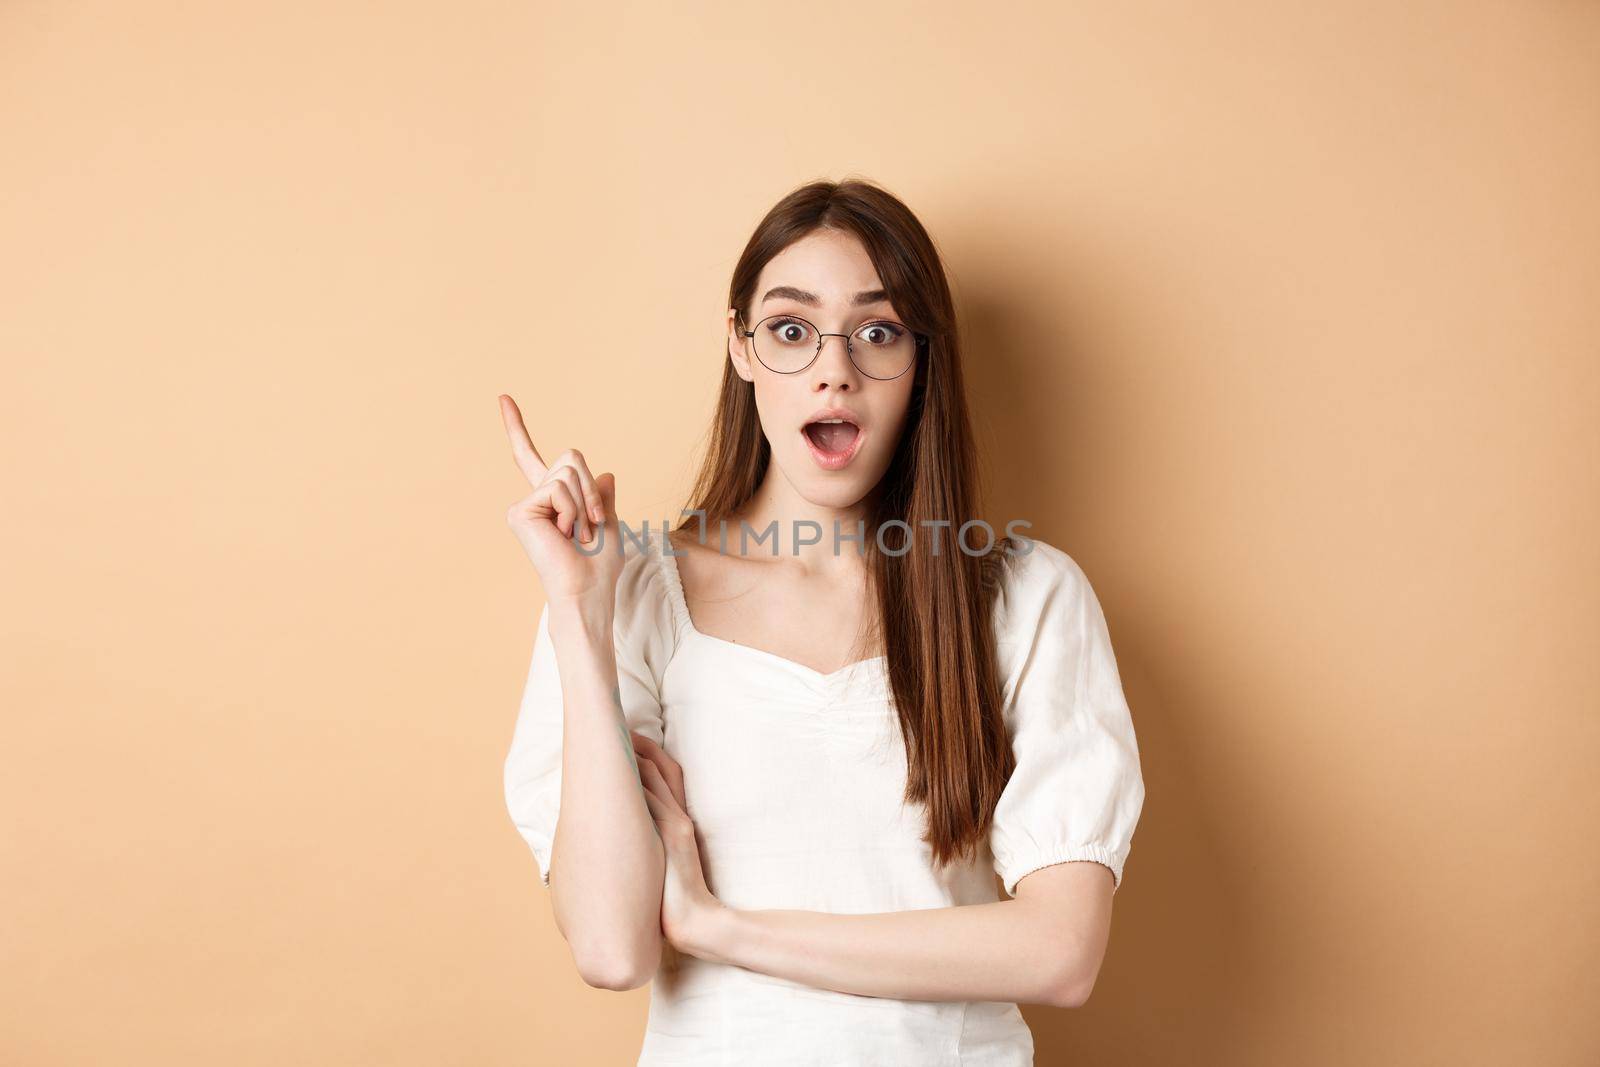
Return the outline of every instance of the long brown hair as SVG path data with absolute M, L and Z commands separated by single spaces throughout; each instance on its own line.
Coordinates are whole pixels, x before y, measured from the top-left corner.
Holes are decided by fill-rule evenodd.
M 924 838 L 936 865 L 972 858 L 988 830 L 996 802 L 1015 765 L 1003 720 L 991 612 L 1004 559 L 1016 542 L 998 537 L 990 551 L 975 556 L 952 542 L 964 522 L 979 517 L 976 452 L 968 414 L 953 302 L 942 262 L 925 228 L 903 202 L 873 182 L 855 178 L 804 184 L 780 200 L 759 223 L 734 268 L 727 304 L 748 322 L 760 272 L 768 261 L 796 240 L 824 227 L 854 234 L 865 247 L 893 306 L 908 327 L 930 338 L 917 362 L 908 415 L 892 461 L 871 497 L 864 541 L 869 586 L 878 606 L 876 634 L 882 645 L 907 756 L 907 800 L 928 808 Z M 675 531 L 729 519 L 755 493 L 767 471 L 771 450 L 759 423 L 752 383 L 740 378 L 724 352 L 722 385 L 705 458 L 690 496 L 689 509 L 704 514 L 681 521 Z M 878 528 L 895 519 L 906 524 L 904 537 L 883 536 L 893 556 L 878 550 Z M 932 554 L 927 520 L 944 520 L 938 555 Z M 972 553 L 983 546 L 969 536 Z

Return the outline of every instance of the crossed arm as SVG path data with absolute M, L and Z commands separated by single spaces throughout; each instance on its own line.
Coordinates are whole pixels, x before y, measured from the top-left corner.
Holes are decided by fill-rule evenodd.
M 920 1000 L 973 1000 L 1078 1006 L 1092 990 L 1107 945 L 1111 912 L 1112 874 L 1097 862 L 1063 862 L 1040 868 L 1018 881 L 1015 899 L 973 905 L 867 914 L 843 914 L 797 910 L 735 910 L 721 903 L 706 889 L 693 828 L 682 800 L 682 770 L 659 745 L 636 733 L 630 746 L 609 642 L 610 620 L 552 613 L 551 626 L 565 699 L 576 712 L 609 702 L 612 714 L 565 714 L 563 796 L 553 858 L 562 875 L 550 879 L 557 921 L 587 982 L 607 988 L 634 989 L 655 975 L 664 938 L 681 951 L 811 986 L 867 996 Z M 620 732 L 624 759 L 614 756 Z
M 1073 861 L 1039 869 L 1018 882 L 1016 899 L 974 905 L 870 914 L 840 914 L 795 910 L 739 910 L 723 906 L 708 909 L 688 930 L 680 948 L 694 955 L 814 986 L 869 996 L 922 1000 L 1010 1001 L 1066 1007 L 1082 1006 L 1092 989 L 1108 942 L 1112 892 L 1112 873 L 1099 863 Z
M 741 910 L 724 905 L 708 890 L 700 862 L 696 832 L 683 800 L 682 770 L 660 745 L 635 733 L 643 789 L 666 853 L 661 930 L 675 947 L 697 957 L 730 964 L 815 987 L 868 996 L 918 1000 L 1008 1001 L 1072 1007 L 1083 1004 L 1092 990 L 1108 942 L 1114 881 L 1110 868 L 1093 861 L 1066 861 L 1037 869 L 1017 881 L 1015 898 L 982 904 L 867 914 L 844 914 L 799 910 Z

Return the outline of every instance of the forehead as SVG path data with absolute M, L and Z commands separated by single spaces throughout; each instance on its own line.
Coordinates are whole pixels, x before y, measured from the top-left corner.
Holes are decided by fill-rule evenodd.
M 819 230 L 799 239 L 772 258 L 761 270 L 754 297 L 759 307 L 770 288 L 788 286 L 816 294 L 826 307 L 849 307 L 858 292 L 881 289 L 881 281 L 866 249 L 853 234 L 832 230 Z

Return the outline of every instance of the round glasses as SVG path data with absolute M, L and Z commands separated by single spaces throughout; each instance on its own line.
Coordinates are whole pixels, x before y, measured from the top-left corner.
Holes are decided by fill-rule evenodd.
M 809 367 L 820 353 L 824 338 L 834 336 L 845 338 L 850 361 L 867 377 L 883 380 L 896 378 L 911 367 L 919 350 L 927 345 L 927 337 L 894 320 L 877 318 L 860 326 L 850 335 L 824 333 L 806 319 L 790 314 L 777 314 L 761 320 L 754 329 L 741 332 L 751 340 L 758 360 L 771 371 L 782 374 L 796 373 Z

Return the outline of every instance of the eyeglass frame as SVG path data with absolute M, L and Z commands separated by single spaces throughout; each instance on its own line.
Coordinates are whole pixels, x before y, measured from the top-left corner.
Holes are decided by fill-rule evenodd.
M 776 312 L 758 321 L 755 326 L 774 318 L 792 318 L 803 322 L 817 332 L 817 346 L 812 358 L 803 366 L 792 371 L 780 371 L 772 368 L 759 356 L 758 345 L 751 343 L 757 358 L 769 372 L 779 374 L 796 374 L 808 369 L 820 355 L 825 337 L 838 336 L 846 339 L 847 357 L 855 368 L 868 378 L 878 381 L 891 381 L 902 376 L 916 365 L 918 351 L 927 348 L 930 335 L 913 330 L 907 325 L 894 319 L 876 318 L 862 324 L 863 327 L 877 323 L 891 323 L 904 329 L 913 336 L 915 342 L 912 357 L 907 366 L 895 375 L 885 378 L 869 374 L 854 360 L 851 334 L 824 333 L 813 323 L 799 315 L 785 312 Z M 739 330 L 740 334 L 753 340 L 756 335 L 755 330 Z M 743 322 L 743 316 L 741 311 L 737 317 Z

